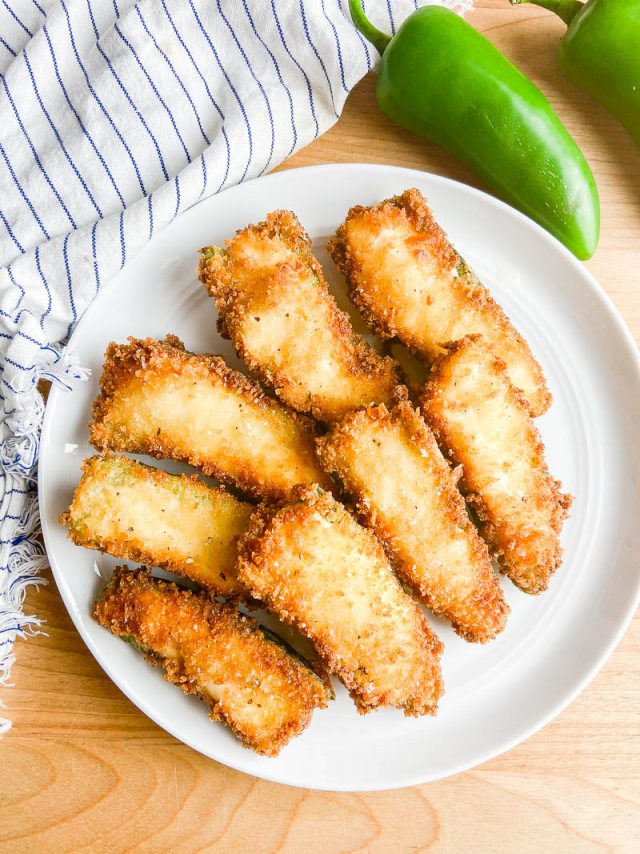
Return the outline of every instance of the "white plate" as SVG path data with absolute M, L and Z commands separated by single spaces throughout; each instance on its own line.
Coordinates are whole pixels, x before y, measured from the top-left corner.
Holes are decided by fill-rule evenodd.
M 475 189 L 417 171 L 370 165 L 331 165 L 278 173 L 229 190 L 194 207 L 157 236 L 96 299 L 78 325 L 69 346 L 92 372 L 91 380 L 68 393 L 54 389 L 49 397 L 42 436 L 39 487 L 44 536 L 55 578 L 72 619 L 95 658 L 124 693 L 155 722 L 193 748 L 229 766 L 266 779 L 303 787 L 337 790 L 373 790 L 406 786 L 441 778 L 480 763 L 516 745 L 558 714 L 591 680 L 621 638 L 640 598 L 640 466 L 635 441 L 640 434 L 640 371 L 636 345 L 606 295 L 573 256 L 543 230 L 512 209 Z M 108 341 L 175 332 L 191 350 L 220 352 L 236 365 L 229 346 L 216 332 L 214 304 L 195 277 L 197 248 L 223 239 L 277 207 L 295 210 L 309 233 L 341 305 L 347 306 L 344 288 L 325 250 L 326 242 L 353 203 L 373 204 L 412 185 L 424 191 L 439 221 L 527 339 L 542 364 L 556 402 L 539 422 L 551 470 L 577 498 L 563 535 L 565 560 L 546 594 L 529 598 L 505 580 L 503 584 L 512 612 L 504 634 L 485 647 L 464 643 L 442 620 L 432 621 L 445 644 L 443 663 L 446 690 L 437 718 L 408 719 L 391 709 L 359 717 L 342 687 L 329 709 L 317 712 L 309 729 L 274 759 L 262 758 L 243 748 L 222 725 L 209 722 L 204 705 L 168 684 L 134 650 L 91 621 L 91 606 L 104 583 L 94 572 L 95 559 L 107 572 L 117 561 L 71 545 L 56 519 L 67 507 L 79 478 L 82 459 L 92 453 L 86 437 L 91 403 L 97 392 L 103 354 Z

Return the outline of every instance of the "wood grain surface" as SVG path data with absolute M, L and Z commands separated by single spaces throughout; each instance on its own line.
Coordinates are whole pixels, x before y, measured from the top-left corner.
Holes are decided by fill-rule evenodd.
M 635 620 L 616 652 L 594 682 L 560 717 L 522 745 L 476 769 L 441 782 L 392 792 L 357 795 L 310 792 L 258 781 L 204 758 L 162 731 L 133 706 L 106 677 L 76 634 L 52 580 L 48 587 L 27 597 L 26 609 L 46 619 L 48 636 L 17 643 L 12 689 L 0 692 L 14 727 L 0 742 L 0 852 L 125 851 L 318 852 L 571 852 L 640 851 L 640 618 Z M 616 304 L 637 338 L 640 334 L 640 154 L 625 133 L 604 110 L 567 84 L 555 69 L 554 52 L 564 28 L 553 16 L 537 8 L 511 9 L 505 0 L 486 0 L 469 18 L 540 85 L 581 145 L 594 170 L 602 197 L 602 241 L 596 256 L 588 265 Z M 443 152 L 392 126 L 379 112 L 374 101 L 374 78 L 369 76 L 352 93 L 340 122 L 326 135 L 290 159 L 282 168 L 343 161 L 387 163 L 419 168 L 481 186 L 471 173 Z

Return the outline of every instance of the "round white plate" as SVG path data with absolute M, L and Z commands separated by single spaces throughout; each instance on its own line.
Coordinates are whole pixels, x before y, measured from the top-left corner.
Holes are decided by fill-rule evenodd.
M 610 301 L 580 263 L 552 237 L 521 214 L 473 188 L 417 171 L 370 165 L 329 165 L 274 174 L 229 190 L 192 208 L 156 237 L 95 300 L 78 325 L 69 345 L 93 376 L 70 393 L 54 389 L 49 397 L 42 436 L 39 487 L 44 537 L 55 578 L 72 619 L 95 658 L 124 693 L 155 722 L 193 748 L 229 766 L 266 779 L 303 787 L 337 790 L 374 790 L 407 786 L 441 778 L 480 763 L 516 745 L 558 714 L 591 680 L 620 639 L 638 604 L 640 589 L 640 460 L 636 444 L 640 431 L 640 370 L 636 346 Z M 96 395 L 104 351 L 109 341 L 174 333 L 196 352 L 220 352 L 238 367 L 229 345 L 217 335 L 215 307 L 195 276 L 198 247 L 221 241 L 276 208 L 294 209 L 307 229 L 339 303 L 347 308 L 344 287 L 326 251 L 326 241 L 353 204 L 372 204 L 415 185 L 428 197 L 441 224 L 530 343 L 543 368 L 556 402 L 539 422 L 551 471 L 577 499 L 563 533 L 565 559 L 545 595 L 530 597 L 502 581 L 512 611 L 505 632 L 486 647 L 464 643 L 442 620 L 432 620 L 445 645 L 443 664 L 446 691 L 436 718 L 409 719 L 391 709 L 359 717 L 341 685 L 330 708 L 316 712 L 311 726 L 275 759 L 262 758 L 245 749 L 223 726 L 209 721 L 204 704 L 171 686 L 132 649 L 91 620 L 92 603 L 103 586 L 93 561 L 107 575 L 117 561 L 71 545 L 57 519 L 71 501 L 83 458 L 93 453 L 86 438 L 91 402 Z

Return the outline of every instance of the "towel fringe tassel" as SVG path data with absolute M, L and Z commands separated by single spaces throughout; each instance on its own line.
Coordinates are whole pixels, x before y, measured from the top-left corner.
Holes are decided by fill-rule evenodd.
M 0 445 L 0 465 L 14 488 L 29 490 L 24 496 L 19 519 L 15 524 L 9 544 L 4 545 L 0 562 L 0 686 L 10 687 L 10 672 L 15 660 L 13 648 L 16 639 L 47 634 L 41 628 L 43 621 L 34 615 L 25 615 L 22 607 L 28 588 L 43 586 L 48 582 L 39 575 L 48 565 L 42 538 L 36 485 L 37 463 L 41 425 L 44 412 L 44 402 L 34 383 L 33 392 L 20 397 L 20 406 L 4 421 L 11 434 Z M 70 391 L 74 383 L 87 380 L 91 371 L 79 366 L 73 354 L 55 351 L 56 362 L 36 369 L 37 379 L 47 380 L 61 388 Z M 11 721 L 0 716 L 0 737 L 11 729 Z

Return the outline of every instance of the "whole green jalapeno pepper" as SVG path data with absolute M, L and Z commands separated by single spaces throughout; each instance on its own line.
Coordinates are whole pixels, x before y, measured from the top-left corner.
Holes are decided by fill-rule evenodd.
M 351 14 L 355 25 L 382 55 L 377 82 L 377 100 L 382 110 L 392 121 L 447 149 L 475 170 L 499 196 L 530 216 L 563 242 L 579 259 L 591 258 L 599 239 L 599 202 L 596 184 L 586 160 L 540 90 L 506 59 L 488 40 L 456 14 L 440 6 L 424 6 L 410 15 L 392 38 L 381 33 L 366 19 L 360 0 L 349 0 Z
M 604 105 L 628 130 L 636 143 L 640 146 L 640 0 L 589 0 L 585 3 L 574 0 L 531 0 L 537 5 L 555 12 L 567 24 L 568 29 L 561 41 L 558 57 L 560 70 L 568 80 Z M 530 0 L 510 0 L 515 5 Z

